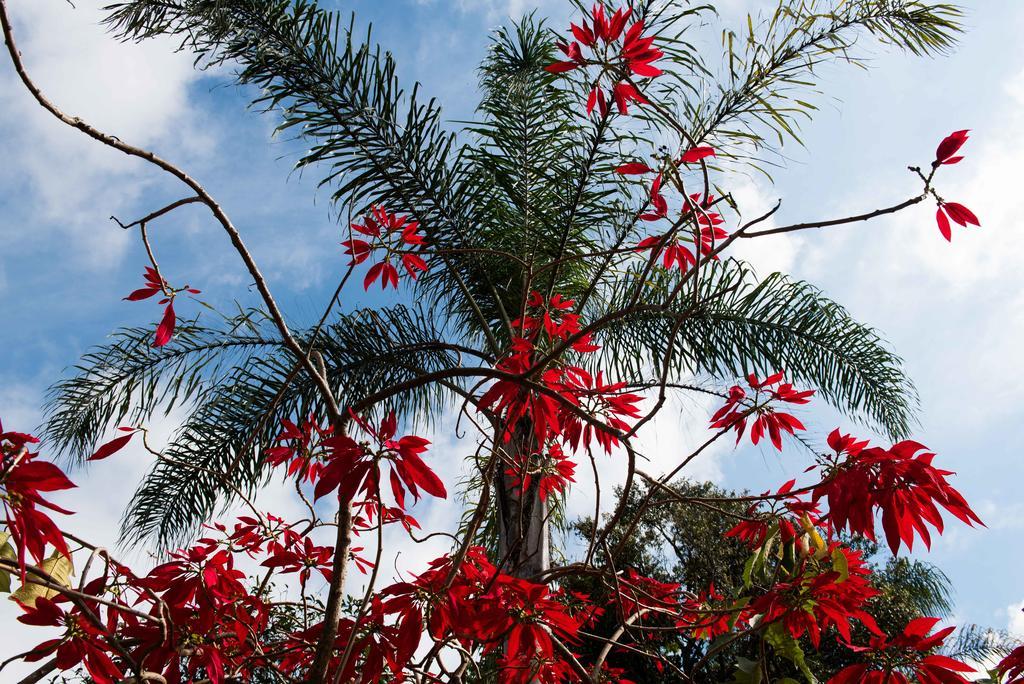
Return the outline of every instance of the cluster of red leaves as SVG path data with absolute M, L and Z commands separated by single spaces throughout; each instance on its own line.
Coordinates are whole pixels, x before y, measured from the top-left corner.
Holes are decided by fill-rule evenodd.
M 846 530 L 875 540 L 875 513 L 879 510 L 886 540 L 893 553 L 897 553 L 901 542 L 911 550 L 915 536 L 919 536 L 930 548 L 929 524 L 941 534 L 944 522 L 939 511 L 940 506 L 968 525 L 983 524 L 960 493 L 945 478 L 953 472 L 939 469 L 932 464 L 934 457 L 923 445 L 913 441 L 902 441 L 889 448 L 869 447 L 867 442 L 857 440 L 836 430 L 829 435 L 828 442 L 837 457 L 827 463 L 823 481 L 813 491 L 813 501 L 825 500 L 828 505 L 828 520 L 836 531 Z
M 575 482 L 574 476 L 576 465 L 565 453 L 557 442 L 551 442 L 543 454 L 537 454 L 531 457 L 525 454 L 517 454 L 516 460 L 506 469 L 506 473 L 511 479 L 511 486 L 524 490 L 529 490 L 533 481 L 537 479 L 539 498 L 544 502 L 549 495 L 564 493 L 570 482 Z
M 643 613 L 660 613 L 674 614 L 679 610 L 682 587 L 679 583 L 663 582 L 639 574 L 630 567 L 617 580 L 617 604 L 625 620 Z
M 174 553 L 170 561 L 154 568 L 146 577 L 138 577 L 122 566 L 111 566 L 114 577 L 100 576 L 82 588 L 82 595 L 101 597 L 109 591 L 113 600 L 78 599 L 66 610 L 60 604 L 72 601 L 62 593 L 51 599 L 37 598 L 33 605 L 21 605 L 25 613 L 18 619 L 24 624 L 63 627 L 64 633 L 37 646 L 25 660 L 37 661 L 56 653 L 57 666 L 64 671 L 82 664 L 97 684 L 112 684 L 126 677 L 123 655 L 145 665 L 146 670 L 158 673 L 170 684 L 192 681 L 200 672 L 214 684 L 224 682 L 226 672 L 246 680 L 260 661 L 261 638 L 269 623 L 269 608 L 262 600 L 248 592 L 243 583 L 246 575 L 234 567 L 234 552 L 212 539 L 201 539 L 194 548 Z
M 675 228 L 664 234 L 648 236 L 637 244 L 637 251 L 651 250 L 653 259 L 661 258 L 662 266 L 667 269 L 674 265 L 684 272 L 697 265 L 697 259 L 690 247 L 692 243 L 699 241 L 699 251 L 702 257 L 711 257 L 714 252 L 716 241 L 727 239 L 729 235 L 720 225 L 725 222 L 719 213 L 708 211 L 714 204 L 714 196 L 710 195 L 702 200 L 699 192 L 691 195 L 681 214 L 681 221 L 690 222 L 694 227 L 693 232 Z M 655 202 L 658 212 L 640 215 L 642 219 L 650 221 L 662 219 L 668 213 L 664 198 L 659 197 L 659 201 Z M 660 184 L 656 179 L 654 192 Z
M 750 517 L 727 533 L 757 549 L 776 537 L 782 546 L 771 583 L 744 600 L 723 596 L 713 588 L 694 597 L 675 583 L 658 581 L 629 570 L 617 576 L 608 605 L 616 606 L 621 619 L 640 624 L 654 620 L 709 640 L 740 628 L 778 624 L 795 640 L 807 636 L 815 648 L 829 629 L 851 648 L 867 654 L 867 662 L 844 670 L 831 681 L 908 681 L 908 671 L 923 684 L 961 682 L 968 666 L 934 652 L 950 630 L 928 636 L 935 620 L 914 621 L 895 639 L 882 635 L 864 606 L 876 593 L 861 555 L 834 541 L 826 545 L 814 527 L 823 523 L 869 536 L 872 509 L 892 510 L 898 525 L 909 525 L 911 538 L 927 522 L 941 528 L 936 502 L 970 523 L 978 520 L 917 443 L 903 442 L 884 452 L 836 431 L 828 439 L 837 456 L 828 463 L 827 480 L 811 489 L 811 501 L 804 501 L 791 480 L 765 499 L 781 512 Z M 232 530 L 214 525 L 221 538 L 206 537 L 141 578 L 120 566 L 82 589 L 89 596 L 111 592 L 124 603 L 43 598 L 24 608 L 23 623 L 64 628 L 64 633 L 39 645 L 28 659 L 38 660 L 55 655 L 61 670 L 82 665 L 99 684 L 122 680 L 126 666 L 117 649 L 128 643 L 129 655 L 173 684 L 203 676 L 218 684 L 230 677 L 243 678 L 269 662 L 263 654 L 276 650 L 286 654 L 272 663 L 285 676 L 308 669 L 322 625 L 294 632 L 281 643 L 263 644 L 271 607 L 245 586 L 245 575 L 234 566 L 236 553 L 265 557 L 260 565 L 281 574 L 297 574 L 303 588 L 315 572 L 329 582 L 334 548 L 318 545 L 275 516 L 240 518 Z M 581 681 L 570 655 L 582 628 L 604 612 L 590 599 L 507 575 L 489 561 L 483 549 L 473 547 L 462 557 L 443 556 L 412 580 L 391 585 L 378 593 L 358 620 L 341 620 L 331 667 L 345 681 L 401 680 L 425 633 L 438 643 L 454 639 L 465 649 L 497 653 L 504 683 Z M 397 437 L 397 418 L 392 412 L 376 428 L 354 414 L 351 419 L 369 438 L 363 444 L 306 420 L 301 427 L 286 421 L 280 442 L 267 455 L 280 465 L 288 464 L 289 476 L 312 482 L 319 496 L 335 491 L 352 499 L 362 490 L 369 506 L 389 521 L 403 520 L 406 493 L 446 496 L 443 485 L 420 458 L 429 443 L 417 436 Z M 2 433 L 4 500 L 11 529 L 11 507 L 45 503 L 38 494 L 70 486 L 58 468 L 38 461 L 28 448 L 36 439 L 20 433 Z M 564 342 L 579 331 L 579 323 L 563 299 L 547 301 L 550 309 L 519 326 L 540 343 Z M 548 444 L 549 469 L 518 471 L 522 486 L 539 476 L 543 498 L 564 488 L 575 467 L 561 451 L 562 433 Z M 781 372 L 763 380 L 749 378 L 750 388 L 775 400 L 803 404 L 811 395 L 782 382 Z M 390 481 L 397 509 L 380 504 L 380 465 L 390 464 Z M 610 384 L 557 368 L 558 375 L 575 377 L 576 389 L 605 393 Z M 857 620 L 875 635 L 866 647 L 850 645 L 851 620 Z M 46 544 L 63 544 L 63 538 L 30 542 L 23 534 L 14 538 L 19 550 L 37 544 L 31 556 L 41 560 Z M 135 429 L 101 447 L 95 455 L 105 458 L 125 445 Z M 635 401 L 612 393 L 614 410 L 635 418 Z M 1022 655 L 1016 653 L 1001 664 L 1002 671 L 1020 679 Z M 722 419 L 737 412 L 747 393 L 736 386 Z M 819 499 L 830 503 L 829 515 L 819 518 L 816 510 Z M 604 674 L 627 682 L 605 666 Z
M 955 629 L 951 626 L 929 635 L 940 619 L 924 617 L 913 620 L 906 626 L 901 634 L 891 638 L 881 635 L 874 636 L 867 647 L 849 646 L 853 650 L 866 655 L 866 661 L 845 668 L 829 680 L 829 684 L 908 684 L 913 676 L 921 684 L 965 684 L 969 681 L 964 677 L 964 673 L 975 673 L 974 668 L 957 660 L 934 652 Z
M 245 574 L 234 566 L 234 556 L 228 548 L 212 539 L 201 539 L 193 548 L 172 554 L 172 560 L 154 568 L 146 577 L 136 580 L 134 584 L 160 598 L 167 607 L 173 631 L 164 637 L 160 624 L 139 621 L 132 613 L 121 615 L 127 624 L 122 637 L 141 643 L 135 652 L 145 654 L 147 667 L 163 673 L 169 684 L 192 678 L 201 668 L 212 682 L 223 682 L 225 671 L 238 673 L 244 680 L 257 664 L 252 655 L 268 625 L 269 609 L 262 599 L 249 593 L 244 584 Z M 182 661 L 182 654 L 188 654 L 188 661 Z
M 754 396 L 748 403 L 746 390 L 737 384 L 730 388 L 727 402 L 711 417 L 711 428 L 724 430 L 735 429 L 738 443 L 745 433 L 749 418 L 755 416 L 750 433 L 751 442 L 756 446 L 766 432 L 777 451 L 782 451 L 782 433 L 794 434 L 798 430 L 805 430 L 804 425 L 792 414 L 776 410 L 770 402 L 781 402 L 800 405 L 808 403 L 815 390 L 797 391 L 792 384 L 783 382 L 784 374 L 780 371 L 760 381 L 754 374 L 748 376 L 748 385 L 754 392 Z
M 483 548 L 470 547 L 462 559 L 444 556 L 431 562 L 428 570 L 411 580 L 392 584 L 379 592 L 358 624 L 351 620 L 344 621 L 338 636 L 337 652 L 341 654 L 352 640 L 351 657 L 347 663 L 335 658 L 331 666 L 341 680 L 370 684 L 391 676 L 401 679 L 425 632 L 438 643 L 452 638 L 466 649 L 482 648 L 486 653 L 501 650 L 502 682 L 521 684 L 534 681 L 547 682 L 578 681 L 562 654 L 555 647 L 554 638 L 568 644 L 575 643 L 580 626 L 600 612 L 571 610 L 566 597 L 541 584 L 533 583 L 501 573 L 488 559 Z M 296 670 L 308 663 L 310 649 L 304 649 L 306 661 L 295 659 Z
M 187 292 L 191 294 L 200 294 L 200 290 L 187 286 L 176 289 L 171 287 L 155 268 L 147 266 L 144 273 L 145 286 L 134 291 L 123 299 L 127 301 L 140 301 L 149 299 L 161 293 L 164 297 L 157 302 L 164 307 L 164 313 L 155 333 L 153 347 L 161 347 L 167 344 L 173 336 L 176 325 L 176 316 L 173 305 L 175 297 L 182 292 Z
M 940 232 L 947 241 L 951 241 L 951 221 L 963 227 L 970 225 L 980 226 L 979 219 L 971 210 L 959 203 L 939 200 L 936 219 Z M 936 151 L 936 158 L 932 163 L 933 169 L 943 165 L 955 164 L 963 160 L 964 156 L 955 156 L 960 149 L 968 139 L 968 130 L 960 130 L 951 134 L 941 141 Z
M 804 501 L 797 495 L 793 493 L 796 481 L 791 479 L 785 483 L 772 495 L 768 490 L 761 495 L 761 499 L 773 502 L 776 510 L 766 512 L 762 510 L 761 501 L 754 502 L 747 511 L 747 517 L 725 533 L 725 538 L 735 538 L 753 549 L 761 547 L 772 532 L 777 533 L 784 539 L 792 539 L 796 535 L 794 523 L 786 518 L 784 514 L 791 514 L 799 520 L 806 515 L 809 522 L 819 523 L 817 507 Z
M 608 99 L 601 79 L 606 75 L 627 73 L 637 77 L 654 78 L 663 74 L 653 63 L 663 56 L 663 52 L 654 46 L 655 36 L 644 36 L 645 26 L 642 20 L 625 29 L 632 16 L 632 8 L 621 8 L 609 17 L 603 4 L 594 4 L 589 22 L 585 20 L 579 26 L 571 23 L 570 28 L 575 40 L 571 42 L 560 42 L 558 48 L 569 59 L 556 62 L 545 68 L 552 73 L 564 73 L 592 65 L 601 67 L 600 74 L 592 84 L 587 104 L 587 113 L 591 114 L 596 107 L 602 116 L 608 115 Z M 620 114 L 628 114 L 629 103 L 646 104 L 650 103 L 628 77 L 614 76 L 612 80 L 611 96 Z M 583 53 L 584 46 L 592 53 L 588 59 Z
M 435 497 L 447 498 L 445 485 L 422 458 L 430 443 L 422 437 L 411 435 L 396 437 L 398 417 L 391 411 L 375 429 L 368 421 L 350 412 L 351 421 L 369 437 L 369 441 L 358 442 L 347 434 L 336 434 L 331 426 L 321 427 L 311 415 L 300 426 L 289 420 L 282 420 L 283 429 L 277 439 L 280 444 L 266 451 L 267 462 L 273 466 L 287 465 L 287 475 L 312 484 L 315 501 L 334 492 L 342 501 L 352 501 L 366 513 L 368 519 L 357 519 L 357 526 L 366 525 L 379 514 L 385 523 L 399 522 L 408 527 L 418 527 L 418 523 L 406 513 L 408 494 L 418 501 L 422 492 Z M 389 466 L 387 476 L 396 507 L 382 504 L 380 479 L 384 465 Z M 361 492 L 363 499 L 355 500 Z
M 558 293 L 546 300 L 540 292 L 532 291 L 526 301 L 526 311 L 523 316 L 512 321 L 511 326 L 525 340 L 534 345 L 549 345 L 559 342 L 565 342 L 577 336 L 581 331 L 579 315 L 573 312 L 575 301 L 566 299 Z M 591 334 L 585 334 L 574 341 L 571 345 L 572 350 L 582 353 L 592 353 L 600 348 L 593 343 Z
M 267 463 L 273 467 L 278 467 L 287 463 L 287 477 L 295 477 L 300 481 L 315 482 L 322 473 L 323 464 L 317 457 L 316 449 L 333 434 L 333 429 L 330 425 L 322 428 L 311 414 L 299 426 L 287 419 L 282 419 L 282 430 L 275 440 L 279 445 L 268 449 L 265 453 Z
M 393 411 L 381 421 L 379 429 L 375 429 L 365 420 L 353 414 L 352 419 L 373 441 L 372 448 L 364 443 L 359 443 L 347 435 L 336 435 L 323 441 L 328 450 L 327 460 L 321 475 L 315 484 L 314 493 L 316 500 L 337 489 L 342 501 L 351 500 L 360 489 L 371 502 L 380 502 L 380 465 L 390 464 L 389 479 L 393 496 L 399 508 L 405 510 L 406 491 L 419 501 L 421 490 L 434 497 L 447 498 L 447 493 L 443 483 L 421 458 L 430 442 L 420 436 L 410 435 L 396 439 L 397 417 Z
M 376 280 L 380 279 L 382 290 L 390 285 L 398 289 L 399 272 L 392 260 L 400 262 L 408 275 L 414 280 L 429 267 L 418 252 L 427 245 L 420 231 L 420 224 L 406 216 L 390 213 L 382 206 L 374 205 L 362 223 L 351 223 L 351 230 L 370 239 L 351 238 L 341 243 L 345 248 L 345 253 L 352 257 L 351 265 L 363 264 L 375 251 L 383 251 L 383 258 L 372 265 L 364 278 L 364 289 L 368 290 Z
M 304 588 L 311 575 L 315 571 L 320 573 L 325 581 L 330 583 L 332 576 L 332 562 L 334 555 L 334 546 L 316 546 L 309 537 L 303 537 L 289 528 L 282 531 L 282 538 L 271 541 L 268 547 L 269 558 L 262 563 L 262 567 L 275 568 L 286 574 L 299 573 L 300 585 Z
M 1000 676 L 1006 678 L 1006 684 L 1024 684 L 1024 644 L 1016 648 L 999 663 L 996 669 Z
M 542 369 L 536 366 L 547 351 L 567 346 L 578 353 L 589 354 L 599 349 L 589 334 L 582 335 L 578 314 L 572 313 L 575 302 L 557 295 L 546 301 L 537 293 L 532 293 L 527 302 L 527 311 L 511 325 L 524 336 L 513 338 L 510 353 L 496 364 L 496 369 L 509 376 L 498 380 L 479 398 L 478 407 L 502 416 L 506 440 L 510 440 L 521 420 L 529 418 L 537 445 L 559 441 L 575 450 L 589 447 L 594 440 L 609 453 L 619 442 L 616 432 L 629 430 L 628 418 L 638 418 L 640 396 L 629 392 L 624 382 L 607 382 L 601 372 L 595 376 L 579 366 L 551 363 Z
M 27 626 L 58 627 L 65 630 L 62 635 L 38 644 L 26 658 L 26 662 L 36 662 L 52 655 L 59 670 L 66 671 L 82 665 L 96 683 L 103 684 L 119 681 L 123 674 L 110 657 L 105 630 L 96 626 L 92 620 L 87 619 L 79 607 L 70 607 L 67 611 L 58 604 L 69 600 L 62 595 L 57 595 L 53 600 L 38 596 L 34 606 L 16 619 Z M 97 607 L 95 602 L 90 602 L 93 608 Z
M 879 593 L 869 582 L 870 571 L 866 566 L 860 553 L 833 542 L 827 552 L 809 553 L 799 561 L 797 567 L 789 571 L 783 570 L 786 577 L 776 582 L 768 591 L 754 599 L 747 608 L 748 614 L 760 616 L 765 623 L 779 622 L 794 639 L 798 639 L 806 633 L 815 648 L 820 646 L 822 631 L 833 627 L 847 644 L 851 639 L 851 619 L 856 619 L 875 635 L 882 635 L 875 621 L 864 608 L 867 601 Z M 780 539 L 784 545 L 796 542 L 795 530 L 790 526 Z M 840 563 L 846 572 L 836 571 L 837 554 L 843 557 Z
M 18 553 L 18 561 L 22 576 L 25 577 L 26 555 L 40 563 L 46 557 L 47 544 L 66 556 L 70 554 L 63 534 L 47 513 L 40 509 L 47 509 L 65 514 L 70 512 L 46 500 L 42 494 L 73 488 L 75 486 L 58 467 L 49 462 L 38 460 L 38 452 L 29 451 L 31 445 L 38 444 L 39 440 L 32 435 L 15 432 L 4 432 L 0 422 L 0 501 L 3 507 L 4 520 Z

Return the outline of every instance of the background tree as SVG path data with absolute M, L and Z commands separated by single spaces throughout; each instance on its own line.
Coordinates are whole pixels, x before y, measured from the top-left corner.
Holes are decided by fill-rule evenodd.
M 608 548 L 614 567 L 635 569 L 639 574 L 667 583 L 676 583 L 695 594 L 712 585 L 725 596 L 742 590 L 745 567 L 751 554 L 743 543 L 725 534 L 747 515 L 749 504 L 736 500 L 750 494 L 726 490 L 707 482 L 680 480 L 659 492 L 638 525 L 625 537 L 620 530 L 610 535 Z M 704 668 L 710 681 L 744 681 L 745 674 L 736 664 L 758 662 L 760 645 L 757 638 L 743 638 L 709 654 L 717 645 L 671 628 L 670 622 L 636 626 L 619 639 L 624 648 L 614 651 L 609 661 L 631 673 L 637 681 L 687 681 L 652 659 L 626 649 L 656 650 L 683 672 L 693 672 L 695 665 L 708 655 Z M 881 592 L 870 600 L 870 611 L 884 632 L 895 633 L 912 620 L 925 616 L 951 617 L 954 609 L 953 588 L 940 568 L 925 561 L 892 556 L 870 541 L 856 536 L 845 541 L 870 560 L 872 585 Z M 947 651 L 952 657 L 986 663 L 994 663 L 1007 654 L 1013 640 L 995 630 L 966 625 Z M 809 668 L 823 681 L 858 661 L 858 655 L 837 643 L 825 642 L 816 650 L 804 639 L 803 643 Z M 621 617 L 610 611 L 595 628 L 595 632 L 609 639 L 621 623 Z M 781 657 L 773 657 L 771 668 L 773 676 L 801 677 L 791 662 Z M 580 578 L 569 585 L 572 589 L 597 597 L 608 591 L 599 583 Z M 593 534 L 593 519 L 580 519 L 571 526 L 579 541 L 585 542 Z M 627 507 L 636 507 L 652 485 L 646 485 L 635 491 Z M 854 628 L 854 642 L 866 642 L 871 634 L 862 626 Z M 601 644 L 592 647 L 596 654 Z

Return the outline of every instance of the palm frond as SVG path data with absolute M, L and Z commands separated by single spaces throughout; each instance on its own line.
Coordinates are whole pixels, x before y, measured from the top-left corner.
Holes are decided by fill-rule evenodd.
M 262 456 L 280 431 L 280 420 L 324 415 L 321 396 L 305 374 L 295 374 L 297 359 L 284 349 L 248 359 L 201 393 L 194 409 L 136 492 L 123 519 L 122 536 L 129 543 L 151 541 L 164 550 L 185 541 L 222 506 L 238 502 L 238 494 L 250 495 L 271 476 Z M 433 371 L 460 364 L 462 354 L 475 352 L 446 343 L 435 316 L 428 310 L 399 306 L 388 309 L 360 310 L 344 316 L 320 332 L 313 346 L 324 358 L 328 379 L 343 406 L 350 406 L 376 392 Z M 400 414 L 427 423 L 453 400 L 453 387 L 431 383 L 400 394 L 389 405 Z M 311 343 L 311 331 L 297 335 L 304 345 Z
M 660 312 L 648 312 L 624 318 L 602 334 L 603 352 L 598 363 L 624 377 L 638 378 L 660 372 L 672 326 L 680 314 L 686 316 L 674 341 L 670 377 L 677 381 L 691 374 L 705 374 L 730 379 L 750 373 L 764 373 L 784 368 L 790 380 L 817 388 L 824 398 L 853 417 L 869 421 L 893 437 L 907 436 L 911 429 L 917 404 L 916 393 L 898 358 L 876 331 L 855 321 L 843 307 L 825 297 L 815 286 L 776 273 L 758 281 L 749 267 L 733 259 L 717 262 L 705 270 L 695 309 L 688 297 Z M 641 299 L 646 302 L 665 302 L 677 281 L 678 272 L 659 271 L 648 280 Z M 623 306 L 635 287 L 634 277 L 623 276 L 619 285 L 612 285 L 607 305 L 601 309 L 609 312 Z
M 141 40 L 163 34 L 181 39 L 183 49 L 194 52 L 197 63 L 237 66 L 237 82 L 256 86 L 260 94 L 252 102 L 257 107 L 277 112 L 281 118 L 280 131 L 294 130 L 311 148 L 298 162 L 299 168 L 319 164 L 326 170 L 320 185 L 330 187 L 334 199 L 348 202 L 356 215 L 373 203 L 381 203 L 396 211 L 413 212 L 429 231 L 439 226 L 469 225 L 460 212 L 451 161 L 454 136 L 442 129 L 440 107 L 432 100 L 423 102 L 416 86 L 408 93 L 399 85 L 392 56 L 374 45 L 369 29 L 363 39 L 355 34 L 354 18 L 346 22 L 340 13 L 326 11 L 312 0 L 131 0 L 108 5 L 106 22 L 121 40 Z
M 800 142 L 800 126 L 816 111 L 818 69 L 826 63 L 840 61 L 864 66 L 867 53 L 858 43 L 866 35 L 885 45 L 921 56 L 943 54 L 952 49 L 961 30 L 962 9 L 949 3 L 909 0 L 780 0 L 774 11 L 761 18 L 749 17 L 743 30 L 724 30 L 721 40 L 726 53 L 725 76 L 706 80 L 698 95 L 681 102 L 683 119 L 691 122 L 691 136 L 698 142 L 706 141 L 737 156 L 754 160 L 761 151 L 780 148 L 788 137 Z
M 191 414 L 163 451 L 163 456 L 145 477 L 128 506 L 122 521 L 121 540 L 128 543 L 153 542 L 162 550 L 172 549 L 187 542 L 204 522 L 212 518 L 219 502 L 225 505 L 234 500 L 237 491 L 249 496 L 264 478 L 261 455 L 279 430 L 277 415 L 299 415 L 316 409 L 305 402 L 302 393 L 279 393 L 293 365 L 287 354 L 279 353 L 261 357 L 254 357 L 218 383 Z
M 47 441 L 56 451 L 72 461 L 81 462 L 93 452 L 99 439 L 113 426 L 123 424 L 142 425 L 161 408 L 165 414 L 177 406 L 185 406 L 201 397 L 203 393 L 234 365 L 258 352 L 279 347 L 280 343 L 272 335 L 264 334 L 249 315 L 244 315 L 222 328 L 205 327 L 194 323 L 180 324 L 172 342 L 161 348 L 152 347 L 153 330 L 149 328 L 129 328 L 115 331 L 111 342 L 87 352 L 73 370 L 72 375 L 58 382 L 49 389 L 45 406 L 43 431 Z

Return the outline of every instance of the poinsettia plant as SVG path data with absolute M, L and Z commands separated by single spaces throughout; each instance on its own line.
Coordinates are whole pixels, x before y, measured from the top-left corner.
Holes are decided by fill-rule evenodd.
M 147 161 L 185 185 L 192 194 L 135 222 L 149 265 L 130 302 L 158 298 L 164 313 L 155 328 L 117 332 L 117 353 L 97 353 L 54 388 L 43 440 L 0 428 L 0 590 L 12 590 L 24 624 L 50 628 L 49 637 L 21 656 L 43 672 L 82 670 L 95 682 L 632 682 L 635 657 L 651 661 L 664 681 L 708 681 L 705 662 L 730 643 L 753 643 L 752 660 L 738 661 L 734 681 L 876 682 L 964 683 L 978 667 L 941 651 L 954 627 L 925 614 L 886 633 L 872 613 L 880 592 L 857 540 L 883 538 L 894 555 L 932 544 L 951 517 L 970 527 L 984 524 L 955 485 L 946 461 L 909 436 L 915 406 L 900 361 L 874 333 L 812 287 L 777 274 L 761 281 L 729 252 L 735 242 L 812 229 L 837 229 L 936 200 L 940 235 L 981 222 L 968 208 L 937 193 L 941 170 L 964 159 L 967 130 L 943 138 L 929 167 L 913 167 L 911 197 L 863 214 L 772 226 L 778 210 L 746 218 L 729 184 L 784 140 L 812 106 L 790 92 L 813 84 L 815 64 L 827 59 L 855 60 L 863 31 L 915 53 L 943 52 L 960 32 L 958 8 L 919 0 L 788 1 L 744 29 L 750 40 L 726 31 L 726 68 L 719 74 L 683 35 L 707 22 L 703 7 L 659 0 L 580 5 L 568 31 L 550 31 L 531 18 L 497 33 L 482 71 L 480 119 L 459 138 L 444 131 L 438 107 L 400 89 L 393 60 L 337 17 L 307 0 L 123 0 L 107 8 L 109 27 L 124 40 L 173 35 L 204 64 L 228 64 L 311 150 L 299 165 L 324 167 L 336 201 L 354 217 L 340 233 L 338 285 L 317 325 L 299 329 L 280 307 L 239 229 L 207 189 L 173 163 L 62 112 L 33 83 L 16 47 L 5 0 L 0 1 L 7 51 L 28 91 L 53 115 L 107 146 Z M 722 540 L 741 544 L 746 558 L 738 587 L 696 586 L 649 576 L 619 562 L 620 543 L 666 495 L 679 505 L 716 508 L 722 501 L 680 493 L 673 484 L 713 443 L 743 442 L 807 454 L 804 474 L 762 494 L 730 499 L 744 507 Z M 261 299 L 254 310 L 221 326 L 176 319 L 175 297 L 200 291 L 164 280 L 146 226 L 185 204 L 202 204 L 230 240 Z M 133 568 L 72 531 L 74 518 L 54 501 L 74 483 L 50 458 L 63 451 L 93 462 L 122 457 L 133 444 L 155 464 L 126 515 L 125 541 L 154 543 L 165 555 L 155 568 Z M 658 474 L 645 474 L 639 438 L 676 395 L 709 397 L 706 440 Z M 586 549 L 554 559 L 552 524 L 585 480 L 598 501 Z M 421 435 L 424 422 L 454 413 L 461 420 L 453 439 L 474 445 L 465 478 L 454 477 L 456 455 Z M 450 541 L 449 551 L 394 576 L 384 561 L 388 542 L 423 543 L 432 538 Z M 874 428 L 871 440 L 809 425 L 802 407 L 825 402 Z M 290 520 L 261 508 L 253 494 L 273 476 L 285 480 L 305 512 Z M 161 407 L 189 405 L 191 415 L 166 448 L 150 444 L 147 424 Z M 425 528 L 432 505 L 459 490 L 467 496 L 462 523 Z M 827 647 L 847 650 L 857 662 L 834 672 L 812 672 L 804 654 Z M 685 668 L 659 641 L 669 631 L 701 642 L 703 657 Z M 600 500 L 601 473 L 614 472 L 623 494 L 611 506 Z M 1021 680 L 1020 649 L 995 667 L 996 676 Z M 227 502 L 242 507 L 235 521 L 207 520 Z M 378 281 L 399 303 L 362 298 Z M 581 577 L 596 589 L 587 594 L 570 588 Z

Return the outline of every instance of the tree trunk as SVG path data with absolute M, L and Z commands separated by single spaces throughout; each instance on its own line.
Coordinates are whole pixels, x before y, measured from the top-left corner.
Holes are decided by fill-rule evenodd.
M 514 486 L 517 478 L 504 472 L 508 468 L 503 468 L 496 482 L 496 497 L 498 508 L 498 558 L 506 572 L 514 576 L 527 579 L 536 576 L 550 569 L 550 534 L 547 505 L 539 497 L 539 477 L 532 477 L 529 487 L 524 491 Z M 500 433 L 497 439 L 511 462 L 518 463 L 533 463 L 537 445 L 532 425 L 522 420 L 508 442 L 503 443 Z

